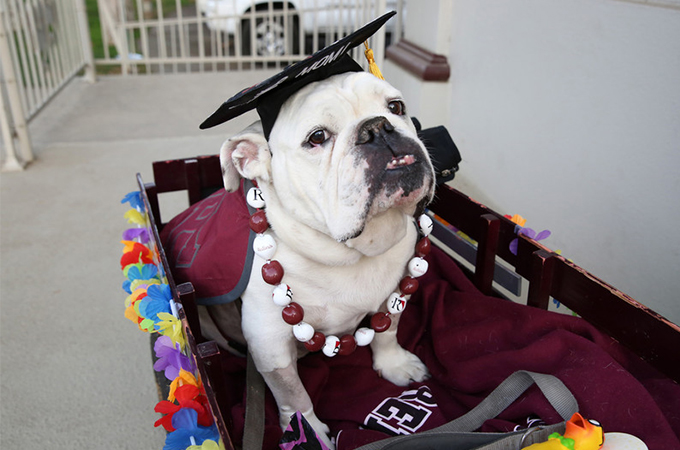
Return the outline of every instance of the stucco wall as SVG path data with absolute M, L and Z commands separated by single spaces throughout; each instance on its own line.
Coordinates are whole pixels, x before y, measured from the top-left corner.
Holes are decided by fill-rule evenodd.
M 406 20 L 406 38 L 448 57 L 452 71 L 449 83 L 421 83 L 386 61 L 385 77 L 403 90 L 413 113 L 427 126 L 446 124 L 465 159 L 453 185 L 500 212 L 525 216 L 528 227 L 553 231 L 545 244 L 675 322 L 680 324 L 680 238 L 676 230 L 680 221 L 680 10 L 617 0 L 424 0 L 417 9 L 410 8 Z

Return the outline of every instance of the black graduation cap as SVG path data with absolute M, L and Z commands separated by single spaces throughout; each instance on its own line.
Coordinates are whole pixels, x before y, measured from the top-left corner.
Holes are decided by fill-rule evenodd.
M 363 71 L 362 67 L 350 57 L 349 52 L 369 38 L 397 12 L 391 11 L 374 20 L 358 30 L 328 46 L 320 50 L 304 60 L 289 66 L 279 73 L 256 85 L 243 90 L 225 102 L 209 117 L 200 125 L 200 129 L 206 129 L 220 124 L 251 110 L 256 108 L 261 120 L 265 135 L 267 139 L 275 122 L 281 107 L 288 98 L 303 87 L 313 82 L 322 80 L 334 75 L 349 72 L 358 72 Z

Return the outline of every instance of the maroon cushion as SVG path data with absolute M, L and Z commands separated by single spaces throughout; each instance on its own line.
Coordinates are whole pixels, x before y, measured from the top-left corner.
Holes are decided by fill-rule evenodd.
M 163 229 L 160 235 L 175 283 L 191 282 L 195 289 L 198 303 L 205 305 L 228 303 L 238 298 L 244 290 L 249 280 L 253 257 L 252 242 L 254 236 L 249 227 L 250 211 L 245 199 L 244 189 L 250 188 L 243 183 L 239 189 L 231 194 L 222 189 L 192 206 L 171 220 Z

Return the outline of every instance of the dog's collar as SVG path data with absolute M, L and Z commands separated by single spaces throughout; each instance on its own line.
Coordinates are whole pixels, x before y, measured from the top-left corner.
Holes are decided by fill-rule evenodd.
M 293 300 L 293 291 L 283 280 L 285 272 L 281 263 L 273 258 L 277 249 L 276 241 L 271 234 L 265 234 L 269 227 L 265 212 L 265 201 L 259 188 L 255 182 L 254 186 L 249 189 L 246 197 L 247 203 L 256 211 L 251 215 L 249 226 L 256 236 L 253 242 L 254 253 L 267 261 L 262 268 L 262 277 L 266 283 L 273 286 L 272 299 L 275 304 L 282 307 L 282 319 L 291 326 L 294 336 L 311 352 L 322 351 L 326 356 L 349 355 L 359 346 L 366 346 L 371 342 L 376 332 L 385 332 L 391 325 L 391 315 L 402 313 L 410 297 L 418 288 L 418 278 L 427 272 L 428 264 L 424 257 L 430 252 L 431 244 L 428 236 L 432 229 L 432 219 L 423 213 L 417 220 L 419 231 L 423 236 L 416 244 L 415 255 L 409 262 L 407 266 L 408 275 L 402 278 L 397 289 L 389 296 L 386 306 L 387 312 L 377 312 L 372 315 L 369 327 L 359 327 L 353 335 L 349 334 L 340 337 L 332 335 L 326 336 L 304 320 L 304 308 Z

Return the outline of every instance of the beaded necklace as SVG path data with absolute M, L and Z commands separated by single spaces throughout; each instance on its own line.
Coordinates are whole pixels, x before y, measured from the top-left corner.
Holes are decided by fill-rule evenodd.
M 267 261 L 262 267 L 262 276 L 265 282 L 273 286 L 272 299 L 275 304 L 282 307 L 282 319 L 291 326 L 294 336 L 311 352 L 321 351 L 328 357 L 351 354 L 359 346 L 365 346 L 370 344 L 376 333 L 385 332 L 391 325 L 391 315 L 398 314 L 404 310 L 411 295 L 417 291 L 419 284 L 417 278 L 425 274 L 428 268 L 428 264 L 424 257 L 430 252 L 431 244 L 428 236 L 434 227 L 431 218 L 423 213 L 417 220 L 419 231 L 423 236 L 416 244 L 414 257 L 408 262 L 407 269 L 409 274 L 400 281 L 397 291 L 393 292 L 387 299 L 387 312 L 376 312 L 371 316 L 370 327 L 359 327 L 353 335 L 349 334 L 340 337 L 333 335 L 326 336 L 304 320 L 304 309 L 300 304 L 293 301 L 293 292 L 290 286 L 282 282 L 284 270 L 279 261 L 273 259 L 278 246 L 272 235 L 264 233 L 269 227 L 264 209 L 265 203 L 261 190 L 256 185 L 250 188 L 246 197 L 248 204 L 257 210 L 251 215 L 249 223 L 251 229 L 256 235 L 253 244 L 254 253 Z

